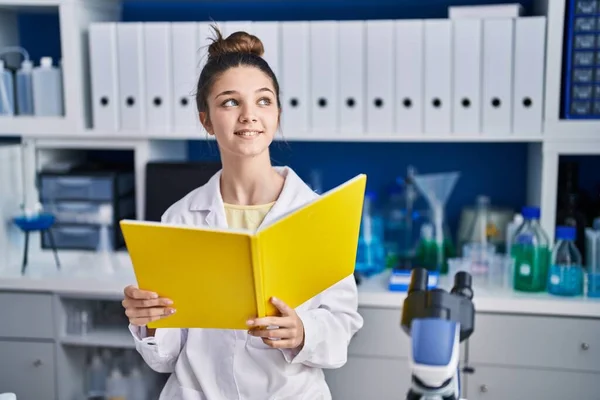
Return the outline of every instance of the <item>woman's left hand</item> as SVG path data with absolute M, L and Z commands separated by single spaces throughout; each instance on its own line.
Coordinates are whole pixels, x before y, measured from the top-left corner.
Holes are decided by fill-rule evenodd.
M 248 326 L 250 326 L 249 333 L 251 336 L 261 337 L 264 343 L 271 347 L 276 348 L 301 349 L 304 343 L 304 327 L 302 322 L 295 310 L 287 305 L 282 301 L 274 297 L 270 301 L 280 312 L 282 316 L 265 317 L 247 321 Z M 272 329 L 266 329 L 266 327 L 275 327 Z

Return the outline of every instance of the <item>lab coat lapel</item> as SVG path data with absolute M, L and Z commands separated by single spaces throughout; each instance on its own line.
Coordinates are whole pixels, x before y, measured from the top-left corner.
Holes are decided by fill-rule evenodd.
M 204 222 L 207 226 L 217 228 L 227 228 L 227 221 L 220 189 L 220 179 L 222 171 L 221 170 L 214 174 L 210 179 L 198 192 L 190 204 L 190 211 L 201 212 L 206 213 L 204 217 Z

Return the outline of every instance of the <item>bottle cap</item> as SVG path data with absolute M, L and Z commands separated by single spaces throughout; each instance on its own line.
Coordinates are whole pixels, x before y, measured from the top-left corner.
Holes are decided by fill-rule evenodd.
M 558 226 L 556 229 L 556 238 L 559 240 L 570 240 L 572 241 L 576 239 L 576 230 L 574 227 L 568 226 Z
M 28 71 L 32 70 L 33 66 L 33 62 L 30 60 L 23 60 L 21 64 L 21 69 L 27 71 Z
M 50 57 L 42 57 L 40 63 L 41 66 L 44 67 L 51 67 L 52 65 L 52 58 Z
M 523 219 L 539 219 L 540 217 L 540 208 L 538 207 L 526 206 L 522 208 Z

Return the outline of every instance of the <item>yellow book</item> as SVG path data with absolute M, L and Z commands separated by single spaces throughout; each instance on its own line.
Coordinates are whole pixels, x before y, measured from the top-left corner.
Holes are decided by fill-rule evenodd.
M 366 176 L 361 174 L 324 194 L 318 198 L 254 232 L 125 220 L 120 223 L 139 287 L 172 300 L 177 313 L 147 325 L 152 328 L 200 328 L 247 329 L 246 321 L 250 318 L 278 315 L 278 311 L 270 302 L 271 297 L 278 297 L 293 309 L 348 276 L 354 271 L 366 181 Z

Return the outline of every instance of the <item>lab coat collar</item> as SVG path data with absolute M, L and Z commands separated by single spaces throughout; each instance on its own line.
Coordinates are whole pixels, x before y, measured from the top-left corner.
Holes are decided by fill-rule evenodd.
M 269 224 L 284 214 L 289 212 L 293 209 L 301 206 L 317 196 L 301 179 L 290 167 L 274 167 L 277 172 L 282 175 L 285 179 L 282 192 L 270 211 L 265 217 L 261 225 Z M 208 211 L 205 221 L 209 226 L 216 227 L 227 228 L 227 223 L 220 186 L 221 169 L 210 178 L 208 182 L 197 190 L 190 202 L 189 211 Z

